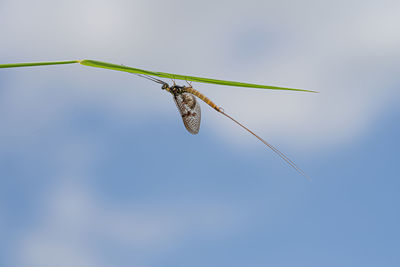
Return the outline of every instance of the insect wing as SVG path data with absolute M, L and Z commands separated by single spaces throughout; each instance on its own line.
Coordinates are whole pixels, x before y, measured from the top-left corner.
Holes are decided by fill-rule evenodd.
M 199 132 L 201 117 L 201 111 L 200 106 L 196 99 L 194 95 L 184 92 L 186 93 L 178 94 L 174 95 L 174 100 L 182 117 L 183 122 L 187 130 L 192 134 L 196 134 Z

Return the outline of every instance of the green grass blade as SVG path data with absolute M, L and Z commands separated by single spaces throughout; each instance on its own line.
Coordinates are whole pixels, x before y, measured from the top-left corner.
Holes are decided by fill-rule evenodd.
M 0 64 L 0 68 L 7 68 L 24 67 L 37 66 L 52 65 L 71 64 L 75 63 L 79 63 L 79 60 L 75 60 L 73 61 L 62 61 L 46 62 L 42 62 L 26 63 L 22 63 L 4 64 Z
M 289 88 L 273 86 L 239 82 L 223 80 L 206 78 L 202 77 L 190 76 L 161 72 L 157 72 L 124 66 L 125 65 L 118 65 L 110 63 L 93 60 L 74 60 L 72 61 L 62 61 L 44 62 L 22 63 L 4 64 L 0 64 L 0 68 L 30 67 L 33 66 L 58 65 L 79 63 L 86 66 L 109 69 L 118 71 L 122 71 L 132 73 L 143 74 L 165 78 L 175 79 L 189 81 L 204 83 L 208 83 L 221 85 L 241 87 L 256 88 L 264 89 L 283 90 L 300 91 L 307 92 L 311 92 L 318 93 L 315 91 L 301 89 Z
M 187 76 L 183 75 L 167 73 L 163 72 L 157 72 L 151 71 L 135 68 L 129 67 L 122 65 L 118 65 L 110 63 L 92 60 L 81 60 L 80 64 L 93 67 L 109 69 L 118 71 L 122 71 L 132 73 L 143 74 L 165 78 L 176 79 L 196 82 L 216 84 L 230 86 L 242 87 L 257 88 L 265 89 L 282 90 L 300 91 L 307 92 L 311 92 L 318 93 L 315 91 L 301 89 L 289 88 L 273 86 L 239 82 L 222 80 L 191 76 Z

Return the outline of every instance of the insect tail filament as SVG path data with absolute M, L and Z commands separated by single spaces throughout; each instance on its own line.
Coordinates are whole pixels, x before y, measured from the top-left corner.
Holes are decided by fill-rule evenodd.
M 309 180 L 311 181 L 311 179 L 306 175 L 304 171 L 300 168 L 291 160 L 283 153 L 260 137 L 249 129 L 233 118 L 224 112 L 222 111 L 218 111 L 222 114 L 227 117 L 246 130 L 267 146 L 281 158 L 285 161 L 293 168 L 303 176 Z

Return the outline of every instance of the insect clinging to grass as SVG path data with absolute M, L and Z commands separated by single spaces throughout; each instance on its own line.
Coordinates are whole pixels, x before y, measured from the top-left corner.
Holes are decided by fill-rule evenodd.
M 201 109 L 196 97 L 197 97 L 203 101 L 213 109 L 227 117 L 246 130 L 267 146 L 299 173 L 307 178 L 309 177 L 291 160 L 287 156 L 246 127 L 228 114 L 221 108 L 204 95 L 192 87 L 191 83 L 188 83 L 188 86 L 177 86 L 174 81 L 172 86 L 161 80 L 147 75 L 137 74 L 139 76 L 153 81 L 162 85 L 161 88 L 172 94 L 174 100 L 179 111 L 186 129 L 192 134 L 196 134 L 199 132 L 201 119 Z

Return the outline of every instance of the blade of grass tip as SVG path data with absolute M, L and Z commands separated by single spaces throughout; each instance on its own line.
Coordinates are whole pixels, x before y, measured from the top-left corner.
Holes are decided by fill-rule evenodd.
M 164 77 L 174 79 L 178 79 L 182 80 L 198 82 L 203 83 L 208 83 L 229 86 L 241 87 L 254 88 L 263 89 L 280 90 L 299 91 L 303 92 L 307 92 L 318 93 L 317 91 L 293 88 L 281 87 L 276 86 L 264 85 L 249 83 L 238 82 L 232 81 L 215 79 L 199 77 L 192 76 L 188 76 L 158 72 L 159 77 Z
M 79 63 L 79 60 L 75 60 L 71 61 L 62 61 L 44 62 L 36 62 L 20 63 L 2 64 L 0 64 L 0 68 L 10 68 L 25 67 L 40 66 L 51 65 L 55 65 L 70 64 Z
M 206 78 L 193 76 L 189 76 L 169 73 L 161 72 L 150 71 L 131 67 L 93 60 L 87 60 L 89 59 L 79 61 L 80 64 L 93 67 L 109 69 L 118 71 L 122 71 L 132 73 L 143 74 L 165 78 L 181 80 L 189 81 L 222 85 L 240 87 L 257 88 L 262 89 L 283 90 L 296 91 L 318 93 L 316 91 L 301 89 L 281 87 L 275 86 L 263 85 L 248 83 L 239 82 Z

